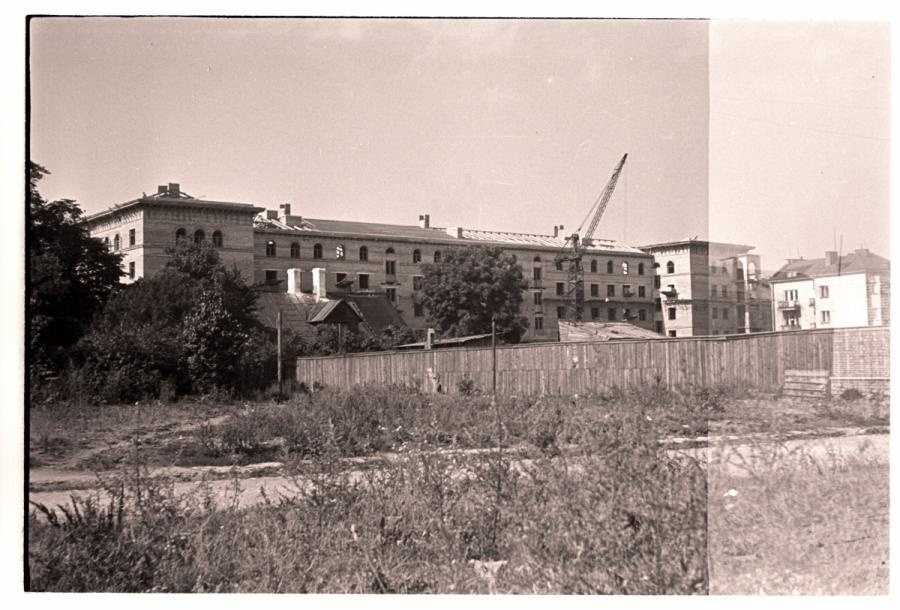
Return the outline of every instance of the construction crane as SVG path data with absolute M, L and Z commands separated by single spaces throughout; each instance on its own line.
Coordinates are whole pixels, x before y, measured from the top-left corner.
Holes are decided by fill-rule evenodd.
M 568 281 L 566 318 L 577 323 L 582 321 L 584 305 L 584 272 L 582 262 L 584 248 L 591 246 L 594 233 L 614 191 L 620 174 L 628 156 L 626 152 L 620 160 L 607 184 L 576 231 L 568 237 L 561 251 L 554 259 L 557 266 L 565 265 L 568 272 Z M 583 236 L 578 235 L 588 218 L 590 218 L 590 223 Z

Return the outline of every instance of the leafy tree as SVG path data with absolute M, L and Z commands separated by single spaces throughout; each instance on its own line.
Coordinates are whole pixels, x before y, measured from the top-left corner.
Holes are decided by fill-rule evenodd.
M 424 265 L 423 293 L 422 302 L 426 308 L 428 322 L 443 335 L 453 337 L 490 333 L 492 317 L 496 322 L 497 334 L 510 343 L 518 343 L 527 328 L 527 320 L 519 314 L 522 301 L 522 291 L 527 287 L 522 270 L 512 255 L 505 253 L 499 247 L 471 246 L 445 252 L 441 263 Z
M 38 164 L 29 161 L 28 211 L 27 215 L 28 259 L 28 339 L 31 350 L 31 368 L 33 373 L 39 370 L 59 371 L 67 360 L 69 350 L 84 333 L 95 314 L 101 310 L 109 297 L 118 288 L 121 275 L 121 255 L 110 252 L 101 241 L 93 238 L 81 222 L 84 213 L 73 200 L 65 199 L 48 202 L 40 194 L 37 187 L 39 181 L 50 172 Z

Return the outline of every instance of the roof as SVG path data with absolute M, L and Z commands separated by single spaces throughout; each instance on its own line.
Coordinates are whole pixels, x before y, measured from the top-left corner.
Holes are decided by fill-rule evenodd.
M 255 215 L 265 209 L 246 203 L 229 202 L 197 199 L 177 189 L 160 191 L 151 195 L 144 194 L 138 198 L 114 205 L 106 209 L 88 216 L 84 218 L 84 222 L 89 222 L 115 213 L 124 209 L 144 205 L 159 207 L 169 206 L 188 207 L 212 209 L 227 209 Z
M 827 258 L 813 259 L 803 259 L 790 261 L 769 278 L 769 282 L 792 281 L 799 279 L 863 273 L 887 273 L 890 269 L 890 261 L 863 248 L 854 252 L 841 257 L 839 262 L 830 265 Z
M 314 324 L 328 323 L 334 321 L 341 321 L 334 318 L 342 309 L 347 310 L 361 322 L 363 319 L 363 315 L 354 304 L 346 302 L 345 300 L 340 299 L 325 301 L 313 314 L 312 311 L 308 321 L 310 324 Z
M 491 333 L 466 336 L 436 339 L 432 343 L 432 347 L 447 347 L 462 346 L 468 344 L 480 342 L 492 337 Z M 397 349 L 411 349 L 424 348 L 427 342 L 416 342 L 398 346 Z
M 302 218 L 296 217 L 299 222 L 288 224 L 279 219 L 268 218 L 264 215 L 258 215 L 253 224 L 257 229 L 300 233 L 318 233 L 351 237 L 379 237 L 391 239 L 426 241 L 456 245 L 463 245 L 467 242 L 546 249 L 562 249 L 566 246 L 567 238 L 563 236 L 494 231 L 461 228 L 461 237 L 457 237 L 456 229 L 433 227 L 426 228 L 413 225 L 403 225 L 356 221 Z M 584 245 L 585 252 L 625 252 L 639 254 L 645 254 L 641 250 L 614 240 L 594 238 L 590 246 Z
M 642 328 L 627 322 L 584 322 L 576 323 L 560 320 L 559 324 L 560 342 L 604 341 L 626 339 L 663 339 L 662 335 L 650 330 Z
M 407 326 L 398 310 L 388 300 L 384 294 L 371 295 L 357 294 L 349 294 L 341 298 L 354 306 L 364 321 L 374 332 L 379 333 L 389 326 L 393 326 L 402 328 Z
M 643 251 L 651 251 L 667 249 L 675 247 L 691 245 L 711 246 L 715 250 L 725 250 L 733 255 L 736 253 L 745 253 L 752 249 L 756 246 L 723 242 L 719 242 L 691 238 L 680 240 L 646 245 L 639 248 Z

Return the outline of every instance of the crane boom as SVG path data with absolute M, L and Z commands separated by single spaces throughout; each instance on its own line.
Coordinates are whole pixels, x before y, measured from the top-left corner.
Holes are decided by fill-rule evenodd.
M 611 177 L 605 188 L 595 203 L 596 211 L 587 230 L 583 236 L 582 241 L 591 239 L 614 191 L 620 174 L 628 156 L 626 152 L 615 168 Z

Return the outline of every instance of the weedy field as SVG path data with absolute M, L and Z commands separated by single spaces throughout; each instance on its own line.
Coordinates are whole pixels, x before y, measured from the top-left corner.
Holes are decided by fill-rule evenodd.
M 715 467 L 715 460 L 670 451 L 664 441 L 675 437 L 700 439 L 716 429 L 729 433 L 816 431 L 850 425 L 886 429 L 887 404 L 877 400 L 807 404 L 705 389 L 680 394 L 657 388 L 592 397 L 499 399 L 494 407 L 487 396 L 433 396 L 402 388 L 363 387 L 347 390 L 327 389 L 283 403 L 145 405 L 66 410 L 63 406 L 31 412 L 31 457 L 43 469 L 116 470 L 124 476 L 106 478 L 103 501 L 75 500 L 61 507 L 34 505 L 28 523 L 29 586 L 36 591 L 184 591 L 684 594 L 813 591 L 876 593 L 887 587 L 887 467 L 880 462 L 807 462 L 810 468 L 786 467 L 776 454 L 750 477 Z M 203 482 L 185 494 L 165 477 L 152 476 L 155 466 L 249 464 L 274 460 L 295 489 L 251 507 L 239 505 L 238 490 L 254 481 L 234 478 L 234 502 L 224 502 Z M 884 568 L 858 552 L 865 547 L 837 541 L 859 537 L 859 519 L 866 523 L 865 535 L 884 541 Z M 816 577 L 849 561 L 860 568 L 857 576 L 823 582 Z M 837 504 L 848 492 L 856 494 L 860 502 Z M 806 555 L 825 566 L 803 568 Z

